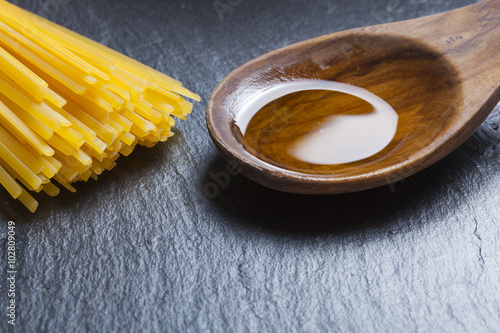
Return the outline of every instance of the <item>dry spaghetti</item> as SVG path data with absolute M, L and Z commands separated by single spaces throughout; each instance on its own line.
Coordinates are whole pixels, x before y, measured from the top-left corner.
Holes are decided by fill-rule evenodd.
M 165 75 L 104 46 L 4 1 L 0 0 L 0 183 L 12 197 L 20 200 L 33 213 L 39 205 L 28 191 L 44 192 L 50 196 L 56 196 L 60 190 L 54 183 L 74 192 L 73 182 L 95 178 L 105 170 L 112 170 L 119 155 L 129 155 L 137 144 L 151 147 L 159 142 L 163 142 L 173 135 L 171 129 L 175 122 L 173 116 L 182 119 L 192 111 L 192 104 L 181 96 L 200 101 L 199 97 L 183 87 L 181 83 Z

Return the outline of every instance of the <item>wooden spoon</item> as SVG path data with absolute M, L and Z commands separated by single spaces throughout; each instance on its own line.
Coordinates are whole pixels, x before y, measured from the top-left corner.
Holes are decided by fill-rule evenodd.
M 227 160 L 238 162 L 244 175 L 265 186 L 287 192 L 310 194 L 323 194 L 359 191 L 395 182 L 426 168 L 451 152 L 466 140 L 480 125 L 500 100 L 500 0 L 487 0 L 480 3 L 445 13 L 407 21 L 355 29 L 323 36 L 292 45 L 261 56 L 238 68 L 225 78 L 214 91 L 208 103 L 206 117 L 209 132 L 215 144 Z M 237 112 L 257 94 L 284 81 L 291 81 L 299 79 L 319 79 L 351 84 L 365 89 L 384 99 L 399 115 L 398 129 L 393 142 L 377 156 L 354 163 L 336 166 L 315 172 L 301 172 L 285 166 L 278 166 L 264 161 L 248 151 L 234 119 Z

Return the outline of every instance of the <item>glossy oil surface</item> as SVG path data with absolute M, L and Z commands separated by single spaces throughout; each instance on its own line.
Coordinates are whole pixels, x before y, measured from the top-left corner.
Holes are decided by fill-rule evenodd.
M 396 132 L 398 121 L 398 116 L 391 106 L 380 98 L 366 90 L 354 86 L 336 82 L 317 80 L 299 80 L 284 83 L 270 89 L 256 97 L 239 112 L 236 121 L 248 151 L 265 161 L 274 165 L 304 172 L 321 170 L 331 166 L 359 161 L 379 153 L 392 141 Z

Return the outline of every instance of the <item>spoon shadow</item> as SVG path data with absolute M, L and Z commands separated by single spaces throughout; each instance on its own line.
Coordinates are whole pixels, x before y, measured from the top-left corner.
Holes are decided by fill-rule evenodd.
M 479 160 L 484 155 L 475 147 L 482 146 L 484 138 L 474 134 L 462 147 L 432 166 L 399 182 L 369 190 L 351 193 L 327 195 L 304 195 L 281 192 L 264 187 L 240 175 L 231 177 L 229 186 L 223 188 L 210 200 L 235 223 L 243 228 L 260 229 L 275 234 L 313 237 L 326 234 L 355 234 L 369 230 L 374 233 L 385 233 L 392 234 L 402 228 L 402 224 L 413 225 L 417 223 L 427 223 L 431 220 L 442 220 L 456 209 L 460 202 L 450 206 L 447 197 L 452 196 L 457 186 L 464 196 L 472 195 L 477 187 L 461 186 L 461 180 L 477 171 L 478 165 L 467 161 Z M 225 170 L 228 164 L 221 156 L 216 156 L 205 173 L 205 193 L 208 185 L 215 184 L 214 176 Z

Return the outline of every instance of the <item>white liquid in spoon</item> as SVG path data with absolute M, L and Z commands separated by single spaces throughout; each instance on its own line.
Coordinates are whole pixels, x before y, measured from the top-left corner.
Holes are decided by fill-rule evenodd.
M 389 104 L 377 96 L 364 89 L 347 84 L 329 81 L 315 80 L 299 80 L 279 84 L 259 94 L 235 114 L 235 122 L 244 136 L 250 122 L 257 112 L 269 103 L 283 96 L 300 91 L 313 90 L 327 90 L 339 92 L 355 96 L 373 105 L 373 112 L 359 115 L 335 115 L 335 105 L 332 105 L 332 116 L 325 119 L 314 130 L 297 140 L 289 149 L 288 153 L 298 160 L 308 163 L 320 165 L 330 165 L 354 162 L 373 156 L 385 148 L 394 138 L 398 123 L 398 115 Z

